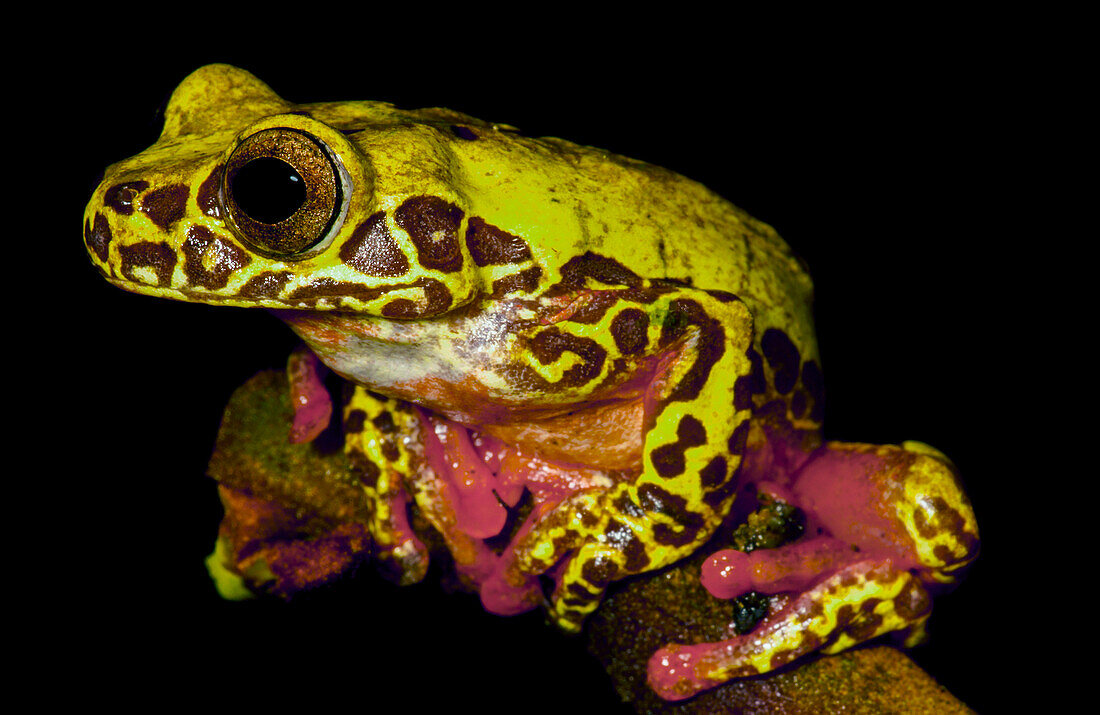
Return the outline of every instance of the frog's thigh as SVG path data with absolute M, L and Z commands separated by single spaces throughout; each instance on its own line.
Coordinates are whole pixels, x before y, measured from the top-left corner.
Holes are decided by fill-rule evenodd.
M 752 318 L 745 304 L 731 296 L 715 296 L 701 290 L 685 289 L 661 296 L 649 309 L 660 329 L 645 351 L 652 356 L 666 351 L 674 357 L 661 377 L 649 429 L 643 441 L 643 470 L 634 483 L 620 483 L 606 491 L 581 493 L 567 500 L 535 527 L 519 548 L 517 567 L 529 573 L 544 571 L 574 548 L 574 557 L 566 564 L 553 598 L 552 615 L 564 629 L 578 629 L 585 616 L 596 607 L 609 581 L 658 568 L 689 554 L 713 532 L 728 509 L 735 490 L 733 476 L 739 468 L 750 405 L 745 387 L 750 368 L 747 352 L 751 342 Z
M 415 536 L 408 522 L 407 507 L 409 499 L 403 482 L 410 469 L 410 455 L 403 438 L 414 434 L 419 429 L 414 411 L 402 402 L 372 393 L 360 386 L 356 386 L 344 407 L 345 451 L 366 495 L 369 511 L 369 526 L 380 559 L 395 567 L 398 580 L 403 583 L 413 583 L 422 579 L 426 572 L 428 561 L 426 548 Z
M 957 577 L 957 572 L 978 556 L 979 540 L 975 516 L 951 462 L 941 453 L 922 443 L 906 442 L 900 446 L 829 442 L 801 472 L 795 487 L 799 500 L 811 507 L 819 519 L 832 535 L 868 551 L 885 546 L 892 549 L 903 543 L 919 570 L 921 578 L 929 582 L 952 583 Z M 875 524 L 879 528 L 867 529 L 867 524 Z

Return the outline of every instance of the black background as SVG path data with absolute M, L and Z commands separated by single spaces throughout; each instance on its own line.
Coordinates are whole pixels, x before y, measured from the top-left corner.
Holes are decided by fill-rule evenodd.
M 396 589 L 366 573 L 353 583 L 290 605 L 221 602 L 209 584 L 202 561 L 211 548 L 220 514 L 213 483 L 203 476 L 223 407 L 233 389 L 261 368 L 281 368 L 295 339 L 267 313 L 178 303 L 122 293 L 99 279 L 81 246 L 81 212 L 104 166 L 151 145 L 160 130 L 158 110 L 184 75 L 207 61 L 225 61 L 249 69 L 291 101 L 379 98 L 405 107 L 446 106 L 517 127 L 531 136 L 556 135 L 668 167 L 700 181 L 776 228 L 809 265 L 816 284 L 816 320 L 828 395 L 827 437 L 870 442 L 926 441 L 954 458 L 983 528 L 983 554 L 959 590 L 936 600 L 928 643 L 911 654 L 947 688 L 981 712 L 995 710 L 1016 667 L 1023 609 L 1008 577 L 1020 485 L 1032 480 L 1015 427 L 1032 408 L 1026 366 L 1034 296 L 1018 289 L 1019 256 L 1011 247 L 1013 199 L 1003 192 L 1018 170 L 1021 125 L 1014 87 L 1032 71 L 1016 47 L 994 41 L 984 22 L 948 30 L 939 23 L 884 22 L 874 33 L 833 27 L 805 30 L 698 19 L 681 28 L 527 21 L 506 35 L 479 24 L 435 30 L 367 17 L 342 19 L 337 34 L 294 22 L 277 34 L 241 24 L 201 43 L 168 34 L 162 23 L 87 34 L 84 53 L 39 74 L 48 99 L 34 107 L 48 136 L 37 151 L 51 169 L 50 184 L 28 190 L 41 197 L 52 269 L 47 280 L 31 280 L 23 304 L 42 305 L 44 287 L 61 309 L 22 311 L 21 345 L 47 389 L 41 432 L 51 438 L 43 458 L 60 477 L 35 485 L 36 561 L 50 577 L 41 623 L 41 664 L 73 675 L 89 695 L 127 699 L 148 691 L 185 699 L 210 699 L 215 684 L 256 705 L 306 699 L 319 706 L 349 697 L 366 709 L 391 695 L 417 704 L 478 703 L 488 713 L 519 707 L 620 709 L 607 677 L 581 645 L 545 627 L 537 614 L 507 620 L 484 614 L 474 598 L 441 595 L 433 585 Z

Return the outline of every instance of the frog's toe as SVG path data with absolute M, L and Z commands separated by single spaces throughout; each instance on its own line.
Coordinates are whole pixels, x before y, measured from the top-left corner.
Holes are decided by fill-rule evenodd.
M 568 632 L 579 632 L 586 617 L 598 607 L 607 587 L 612 581 L 640 570 L 629 565 L 623 550 L 595 541 L 587 541 L 566 564 L 551 599 L 550 616 L 561 629 Z

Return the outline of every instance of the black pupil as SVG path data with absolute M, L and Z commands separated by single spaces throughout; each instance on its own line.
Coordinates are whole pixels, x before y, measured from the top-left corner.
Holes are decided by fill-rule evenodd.
M 267 224 L 275 224 L 290 217 L 306 202 L 306 191 L 303 179 L 291 165 L 279 159 L 271 157 L 262 157 L 250 161 L 237 171 L 231 182 L 232 195 L 237 205 L 243 212 L 256 221 Z

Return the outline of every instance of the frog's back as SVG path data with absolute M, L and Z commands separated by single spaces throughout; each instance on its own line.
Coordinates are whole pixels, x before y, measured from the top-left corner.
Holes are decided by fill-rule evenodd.
M 672 280 L 703 289 L 736 293 L 753 311 L 758 339 L 769 328 L 782 330 L 808 359 L 818 356 L 812 325 L 812 282 L 803 265 L 776 231 L 699 183 L 664 168 L 555 138 L 529 139 L 506 133 L 486 141 L 455 144 L 455 151 L 461 156 L 474 214 L 490 216 L 494 224 L 524 236 L 552 282 L 558 280 L 560 269 L 573 258 L 590 252 L 614 260 L 639 276 Z

